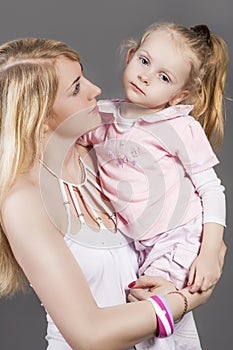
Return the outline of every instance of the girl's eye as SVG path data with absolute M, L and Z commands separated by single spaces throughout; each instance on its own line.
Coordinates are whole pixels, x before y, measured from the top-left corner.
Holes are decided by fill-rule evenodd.
M 74 96 L 78 94 L 80 90 L 80 83 L 77 83 L 74 88 L 72 92 L 73 97 Z
M 163 82 L 167 83 L 171 82 L 170 81 L 169 77 L 165 74 L 161 73 L 163 74 L 160 74 L 160 78 Z
M 149 65 L 149 60 L 148 59 L 144 57 L 140 57 L 140 60 L 143 65 Z

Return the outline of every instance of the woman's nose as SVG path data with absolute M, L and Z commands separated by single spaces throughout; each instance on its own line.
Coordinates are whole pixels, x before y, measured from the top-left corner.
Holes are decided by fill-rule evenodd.
M 95 98 L 101 94 L 102 90 L 96 85 L 91 82 L 89 82 L 90 84 L 90 88 L 89 99 L 91 100 Z

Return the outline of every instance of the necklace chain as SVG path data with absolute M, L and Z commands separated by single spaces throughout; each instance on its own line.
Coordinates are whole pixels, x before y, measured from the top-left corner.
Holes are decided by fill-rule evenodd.
M 74 152 L 72 159 L 73 157 L 72 165 L 76 171 L 78 164 L 78 169 L 75 177 L 75 181 L 74 184 L 82 184 L 86 179 L 86 173 L 85 168 L 83 162 L 79 153 Z M 54 176 L 59 177 L 41 158 L 39 161 L 48 171 L 54 175 Z M 69 182 L 71 181 L 67 181 L 63 179 L 64 182 Z
M 75 152 L 74 153 L 73 159 L 74 169 L 77 167 L 77 163 L 78 164 L 77 181 L 78 183 L 82 183 L 85 179 L 85 173 L 84 166 L 81 160 L 80 154 L 78 153 L 77 152 L 77 156 Z

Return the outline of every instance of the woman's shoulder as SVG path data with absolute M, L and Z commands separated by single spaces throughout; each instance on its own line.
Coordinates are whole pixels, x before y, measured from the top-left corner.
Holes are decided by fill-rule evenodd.
M 29 196 L 32 199 L 36 199 L 39 193 L 39 185 L 37 181 L 30 176 L 24 175 L 20 175 L 11 187 L 4 201 L 3 206 L 4 207 L 21 205 L 28 200 Z
M 9 191 L 7 195 L 2 204 L 1 210 L 2 220 L 7 232 L 13 234 L 19 232 L 22 234 L 23 230 L 26 234 L 31 230 L 33 226 L 39 225 L 42 219 L 46 217 L 46 215 L 40 193 L 40 189 L 38 184 L 29 177 L 25 176 L 20 176 L 15 182 Z

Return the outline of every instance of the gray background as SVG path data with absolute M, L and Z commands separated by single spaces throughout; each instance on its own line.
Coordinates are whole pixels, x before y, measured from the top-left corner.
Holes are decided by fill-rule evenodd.
M 227 95 L 233 97 L 232 61 L 233 51 L 233 0 L 197 0 L 193 1 L 185 0 L 96 0 L 69 0 L 63 1 L 57 0 L 41 0 L 37 1 L 29 0 L 2 0 L 0 8 L 0 43 L 19 37 L 31 36 L 52 38 L 64 41 L 77 49 L 81 56 L 86 76 L 104 89 L 101 97 L 123 97 L 120 78 L 121 71 L 118 47 L 123 39 L 132 36 L 139 35 L 143 29 L 153 22 L 158 21 L 172 21 L 189 26 L 196 24 L 206 23 L 215 32 L 224 38 L 228 42 L 231 60 L 227 86 Z M 232 197 L 232 141 L 233 123 L 232 118 L 233 102 L 226 102 L 227 115 L 224 142 L 218 156 L 222 163 L 215 168 L 226 188 L 228 217 L 225 237 L 228 248 L 223 275 L 208 303 L 196 310 L 195 314 L 200 335 L 204 349 L 213 350 L 221 349 L 225 350 L 233 349 L 233 341 L 232 320 L 233 310 L 232 291 L 233 285 L 232 268 L 233 258 L 232 251 L 233 245 L 232 236 L 232 212 L 233 208 Z M 0 350 L 41 350 L 47 348 L 44 340 L 45 326 L 44 314 L 36 295 L 32 293 L 24 296 L 20 295 L 10 300 L 0 300 Z

